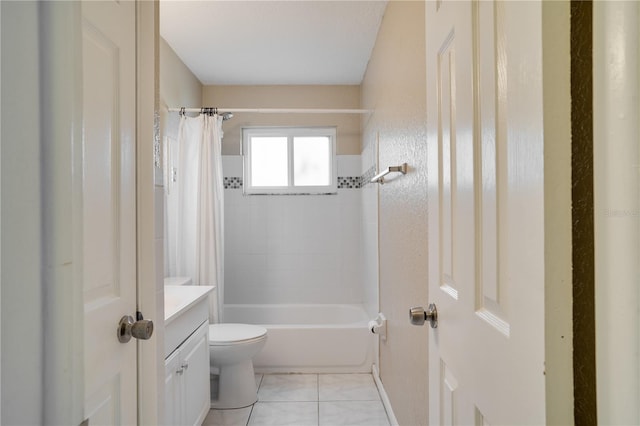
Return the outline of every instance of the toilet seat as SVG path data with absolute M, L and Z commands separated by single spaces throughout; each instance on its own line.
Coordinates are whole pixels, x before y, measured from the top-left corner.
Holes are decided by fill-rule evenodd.
M 209 324 L 209 346 L 224 346 L 244 343 L 248 343 L 265 338 L 267 333 L 266 328 L 257 325 L 243 324 L 226 323 L 222 324 Z

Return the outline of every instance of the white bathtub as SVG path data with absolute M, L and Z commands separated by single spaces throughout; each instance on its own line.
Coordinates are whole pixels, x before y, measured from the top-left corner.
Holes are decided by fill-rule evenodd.
M 339 305 L 251 304 L 224 304 L 224 322 L 230 323 L 234 322 L 263 325 L 269 331 L 265 348 L 254 359 L 255 372 L 270 373 L 345 373 L 370 372 L 373 361 L 374 336 L 367 327 L 368 319 L 364 309 L 358 305 Z

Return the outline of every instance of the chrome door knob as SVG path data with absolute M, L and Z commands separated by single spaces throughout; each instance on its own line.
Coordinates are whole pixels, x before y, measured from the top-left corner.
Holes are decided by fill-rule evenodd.
M 149 340 L 153 333 L 154 326 L 152 321 L 143 319 L 136 321 L 135 322 L 133 316 L 125 315 L 120 320 L 118 326 L 117 335 L 119 342 L 126 343 L 130 341 L 132 337 L 143 340 Z
M 153 333 L 154 325 L 152 321 L 145 319 L 136 321 L 131 328 L 131 333 L 133 337 L 137 339 L 146 340 L 150 339 Z
M 411 324 L 416 325 L 424 325 L 425 321 L 429 321 L 431 328 L 437 328 L 437 310 L 436 305 L 432 303 L 428 307 L 426 311 L 423 307 L 411 307 L 409 314 Z

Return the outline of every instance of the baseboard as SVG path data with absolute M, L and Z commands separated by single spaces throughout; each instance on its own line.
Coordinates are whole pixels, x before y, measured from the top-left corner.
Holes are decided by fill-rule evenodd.
M 391 426 L 399 426 L 398 420 L 396 418 L 391 405 L 390 401 L 382 383 L 379 374 L 378 367 L 374 364 L 372 366 L 372 375 L 379 392 L 383 405 L 385 409 Z

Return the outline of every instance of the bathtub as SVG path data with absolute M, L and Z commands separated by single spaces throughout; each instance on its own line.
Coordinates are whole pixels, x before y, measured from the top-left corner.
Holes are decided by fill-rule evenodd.
M 349 373 L 370 372 L 373 362 L 374 336 L 367 327 L 368 318 L 361 305 L 265 304 L 224 304 L 224 322 L 229 323 L 237 322 L 262 325 L 269 331 L 265 347 L 254 359 L 255 372 L 266 373 Z

